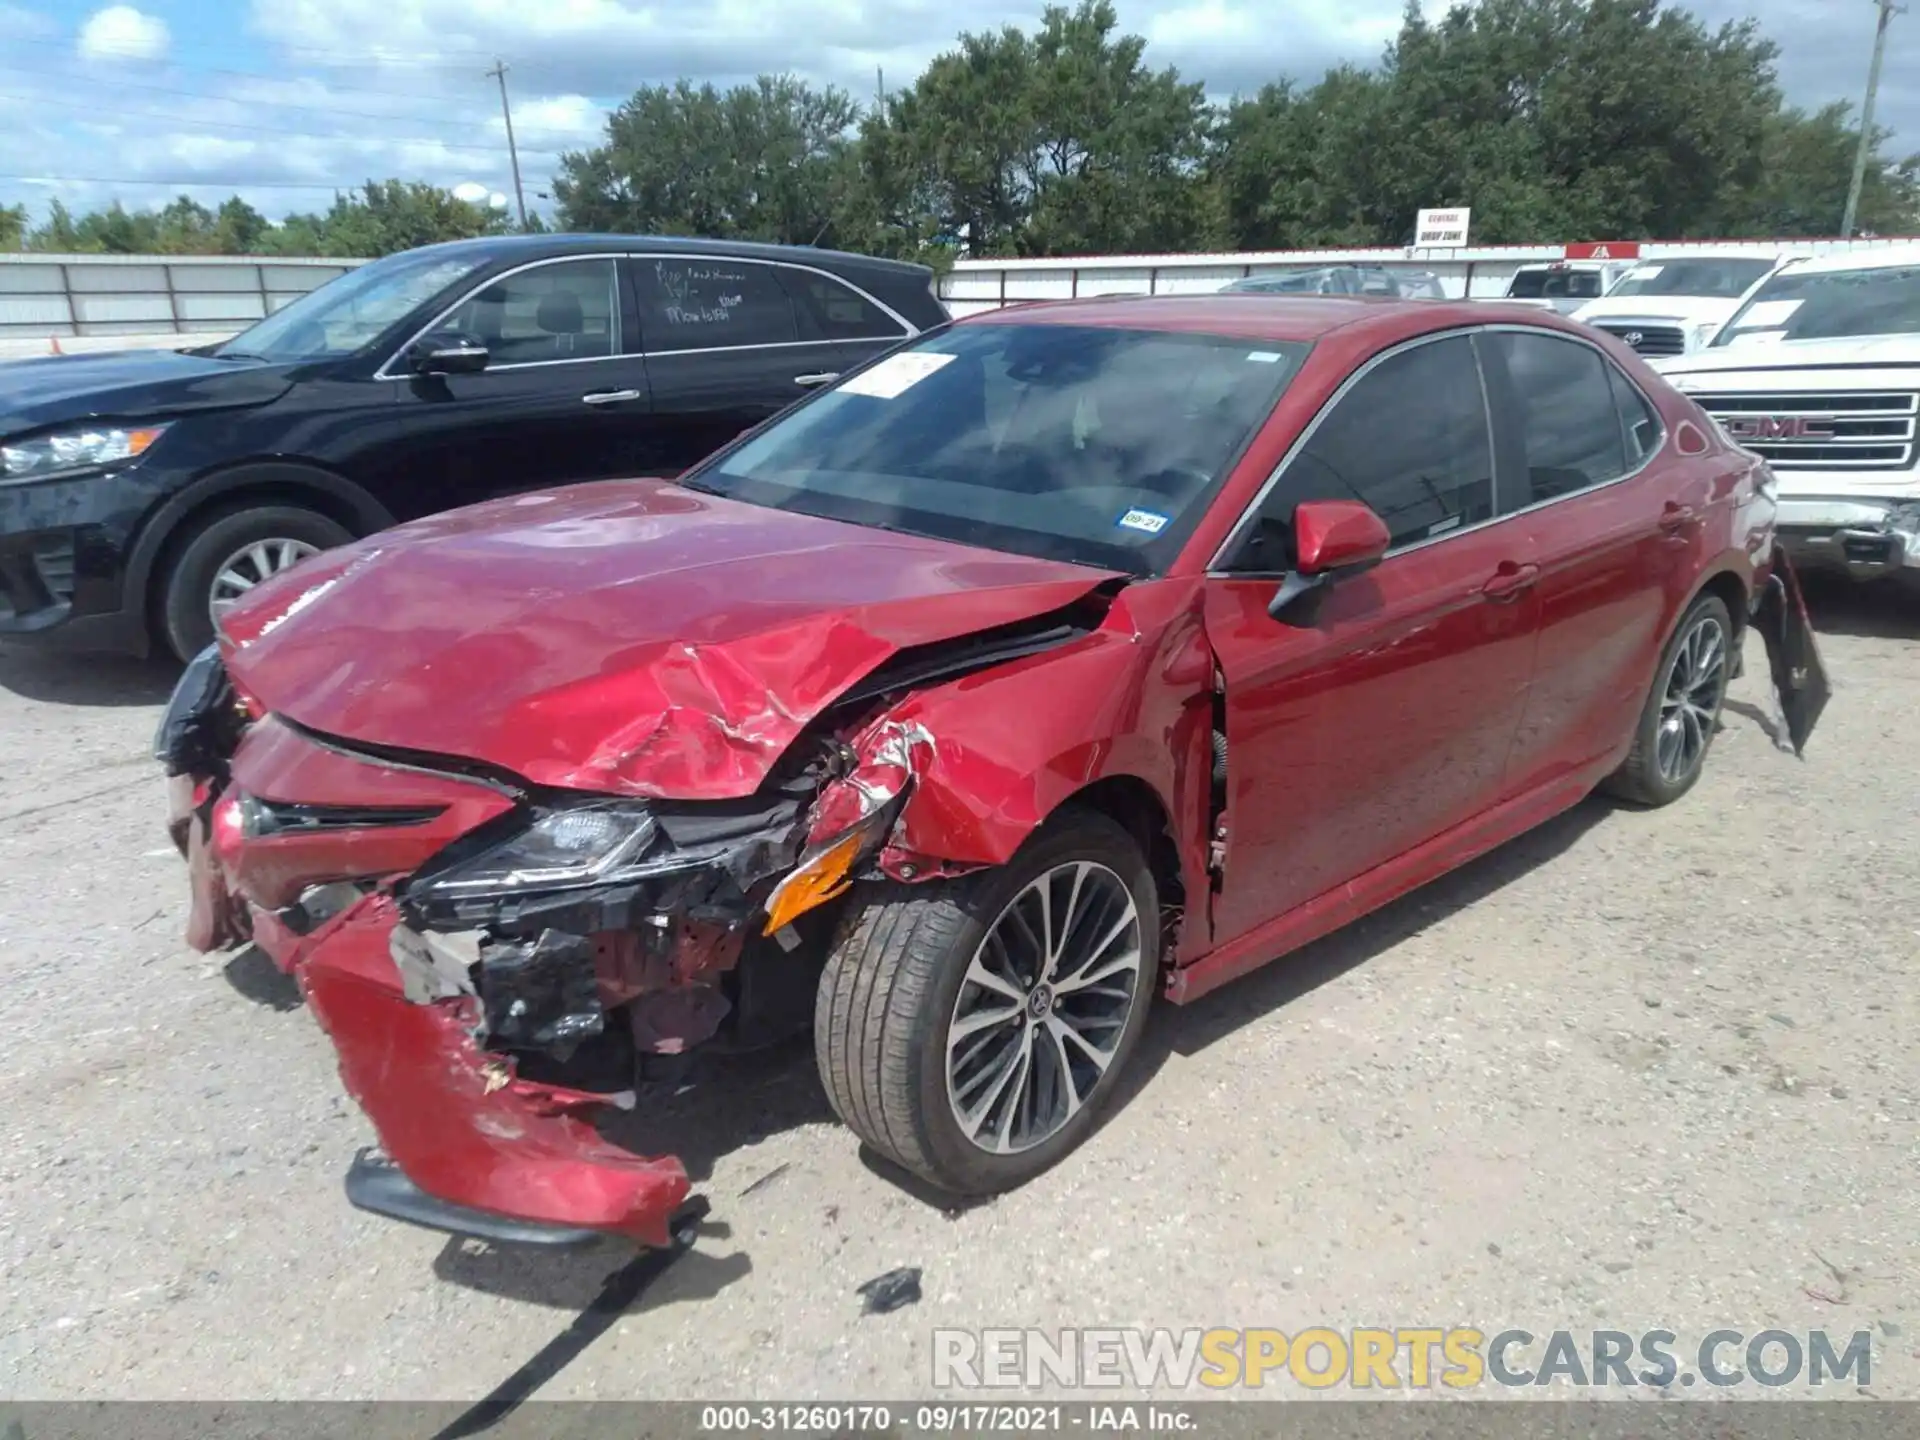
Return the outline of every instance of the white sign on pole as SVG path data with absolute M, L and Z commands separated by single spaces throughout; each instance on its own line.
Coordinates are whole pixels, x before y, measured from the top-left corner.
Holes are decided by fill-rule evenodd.
M 1417 212 L 1415 246 L 1419 248 L 1454 249 L 1467 247 L 1471 211 L 1467 208 L 1451 209 L 1422 209 Z

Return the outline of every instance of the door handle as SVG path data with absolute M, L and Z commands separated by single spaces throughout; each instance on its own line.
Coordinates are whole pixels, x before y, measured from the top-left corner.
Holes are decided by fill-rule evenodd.
M 839 372 L 816 372 L 793 376 L 793 383 L 804 388 L 813 388 L 830 383 L 839 378 Z
M 1502 603 L 1515 599 L 1536 583 L 1539 573 L 1539 565 L 1530 563 L 1517 565 L 1512 562 L 1502 562 L 1496 574 L 1481 587 L 1482 595 L 1493 602 Z
M 1670 534 L 1686 529 L 1698 520 L 1698 512 L 1691 506 L 1669 501 L 1665 506 L 1659 521 L 1660 529 Z
M 642 392 L 634 389 L 591 392 L 581 397 L 583 402 L 590 405 L 618 404 L 642 399 Z

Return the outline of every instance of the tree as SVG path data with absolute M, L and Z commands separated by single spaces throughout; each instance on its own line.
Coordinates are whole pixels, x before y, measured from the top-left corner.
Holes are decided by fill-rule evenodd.
M 337 194 L 326 215 L 297 214 L 288 216 L 278 228 L 264 234 L 261 242 L 270 254 L 371 258 L 423 245 L 505 232 L 505 217 L 487 207 L 458 199 L 448 190 L 427 183 L 392 180 L 366 182 L 357 193 Z M 242 223 L 244 216 L 228 216 L 235 223 Z
M 0 206 L 0 250 L 18 250 L 24 247 L 28 231 L 29 214 L 24 204 L 17 204 L 10 206 Z
M 1712 227 L 1719 233 L 1734 235 L 1830 236 L 1837 233 L 1859 135 L 1858 126 L 1849 123 L 1851 106 L 1839 101 L 1810 114 L 1787 108 L 1767 118 L 1756 175 L 1724 196 Z M 1908 234 L 1920 228 L 1920 154 L 1892 164 L 1878 153 L 1889 133 L 1878 131 L 1864 178 L 1857 224 L 1864 230 L 1882 234 Z
M 1083 0 L 1075 9 L 1048 6 L 1036 36 L 1009 26 L 996 33 L 961 35 L 958 49 L 942 55 L 862 138 L 863 154 L 890 171 L 895 196 L 916 195 L 933 206 L 932 225 L 939 234 L 963 238 L 969 254 L 1038 254 L 1182 248 L 1200 239 L 1199 180 L 1208 127 L 1202 85 L 1183 82 L 1175 69 L 1148 70 L 1141 37 L 1117 35 L 1117 15 L 1109 0 Z
M 643 87 L 609 118 L 606 144 L 564 156 L 554 187 L 562 228 L 693 235 L 799 244 L 829 241 L 834 227 L 836 194 L 844 175 L 843 158 L 860 111 L 845 92 L 830 86 L 820 90 L 790 76 L 761 76 L 753 83 L 722 92 L 707 84 Z

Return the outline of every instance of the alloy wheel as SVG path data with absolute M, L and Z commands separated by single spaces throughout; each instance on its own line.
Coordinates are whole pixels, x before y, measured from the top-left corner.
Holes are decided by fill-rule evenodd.
M 217 627 L 221 618 L 245 593 L 264 581 L 319 553 L 319 548 L 305 541 L 288 538 L 268 538 L 249 542 L 229 555 L 216 570 L 209 597 L 210 613 Z
M 1041 1144 L 1067 1125 L 1105 1081 L 1141 992 L 1144 953 L 1142 919 L 1129 888 L 1115 871 L 1091 861 L 1070 861 L 1054 866 L 1021 889 L 990 926 L 967 966 L 946 1031 L 947 1097 L 961 1132 L 970 1143 L 990 1153 L 1013 1154 Z
M 1725 628 L 1715 615 L 1702 615 L 1676 646 L 1662 697 L 1656 740 L 1656 759 L 1662 779 L 1674 784 L 1686 777 L 1700 764 L 1710 742 L 1727 679 L 1728 646 Z

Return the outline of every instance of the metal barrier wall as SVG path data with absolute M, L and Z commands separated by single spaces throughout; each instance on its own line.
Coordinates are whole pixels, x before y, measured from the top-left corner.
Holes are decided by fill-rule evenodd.
M 1456 251 L 1381 248 L 1206 254 L 960 260 L 942 280 L 941 295 L 956 318 L 1013 303 L 1103 295 L 1192 294 L 1218 291 L 1233 280 L 1273 270 L 1339 264 L 1356 264 L 1435 274 L 1451 298 L 1491 299 L 1503 296 L 1514 272 L 1523 264 L 1566 259 L 1568 246 L 1478 246 Z M 1685 257 L 1806 255 L 1914 243 L 1909 237 L 1850 240 L 1771 240 L 1639 242 L 1630 255 L 1614 254 L 1605 258 L 1653 261 Z
M 363 261 L 345 260 L 0 253 L 0 341 L 34 341 L 42 354 L 50 338 L 214 333 L 229 335 Z

